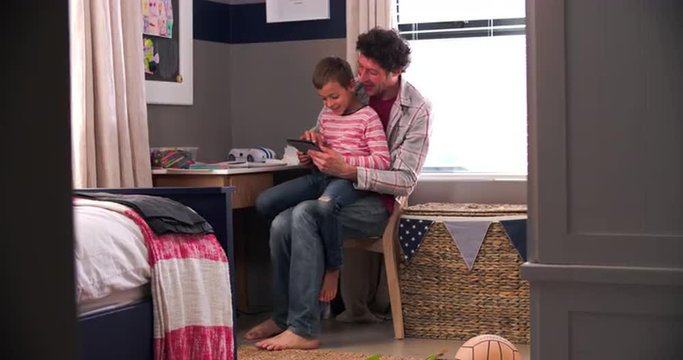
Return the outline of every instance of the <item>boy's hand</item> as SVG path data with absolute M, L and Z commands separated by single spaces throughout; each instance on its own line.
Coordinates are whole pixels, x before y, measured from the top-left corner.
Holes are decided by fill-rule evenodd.
M 321 151 L 308 150 L 308 153 L 314 164 L 320 171 L 326 174 L 354 181 L 357 179 L 357 174 L 356 167 L 347 163 L 341 154 L 323 145 L 319 145 Z
M 323 140 L 322 136 L 319 132 L 307 130 L 299 137 L 302 140 L 312 141 L 314 143 L 319 146 L 323 144 Z
M 317 144 L 322 144 L 322 137 L 320 133 L 314 131 L 306 130 L 298 139 L 304 140 L 311 141 Z M 313 165 L 311 157 L 307 154 L 297 151 L 297 155 L 299 160 L 300 165 L 309 166 Z

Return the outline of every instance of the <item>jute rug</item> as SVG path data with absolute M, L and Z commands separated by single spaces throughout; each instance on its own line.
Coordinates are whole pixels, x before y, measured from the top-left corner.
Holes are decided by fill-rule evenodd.
M 346 352 L 341 352 L 323 349 L 311 350 L 295 350 L 269 351 L 263 350 L 253 345 L 241 345 L 238 349 L 238 359 L 241 360 L 363 360 L 374 354 L 366 354 Z M 381 356 L 380 360 L 417 360 L 419 359 L 391 356 Z

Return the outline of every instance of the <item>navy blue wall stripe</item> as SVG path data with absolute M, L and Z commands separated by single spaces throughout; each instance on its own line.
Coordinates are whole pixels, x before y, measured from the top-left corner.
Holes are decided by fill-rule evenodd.
M 234 5 L 219 3 L 206 0 L 195 0 L 193 7 L 193 25 L 194 39 L 228 43 L 251 43 L 345 38 L 346 34 L 346 17 L 345 0 L 330 0 L 330 19 L 276 23 L 266 23 L 266 14 L 265 3 Z
M 226 4 L 203 0 L 195 0 L 193 3 L 193 35 L 194 39 L 204 40 L 216 42 L 230 43 L 231 33 L 231 24 L 230 20 L 233 6 Z

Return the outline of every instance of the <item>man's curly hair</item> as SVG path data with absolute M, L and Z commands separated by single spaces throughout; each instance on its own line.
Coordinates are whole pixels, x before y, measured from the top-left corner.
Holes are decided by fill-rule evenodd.
M 356 49 L 364 56 L 371 59 L 381 66 L 386 72 L 396 71 L 400 73 L 404 72 L 410 63 L 410 49 L 406 41 L 403 40 L 396 31 L 376 27 L 363 34 L 359 35 L 356 44 Z

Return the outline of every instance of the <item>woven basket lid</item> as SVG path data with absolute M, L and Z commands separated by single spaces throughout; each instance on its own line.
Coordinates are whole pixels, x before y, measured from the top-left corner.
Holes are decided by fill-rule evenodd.
M 468 203 L 447 203 L 431 202 L 427 203 L 414 205 L 404 208 L 404 214 L 423 215 L 452 216 L 493 216 L 516 215 L 521 215 L 526 214 L 527 208 L 525 204 L 490 204 Z

